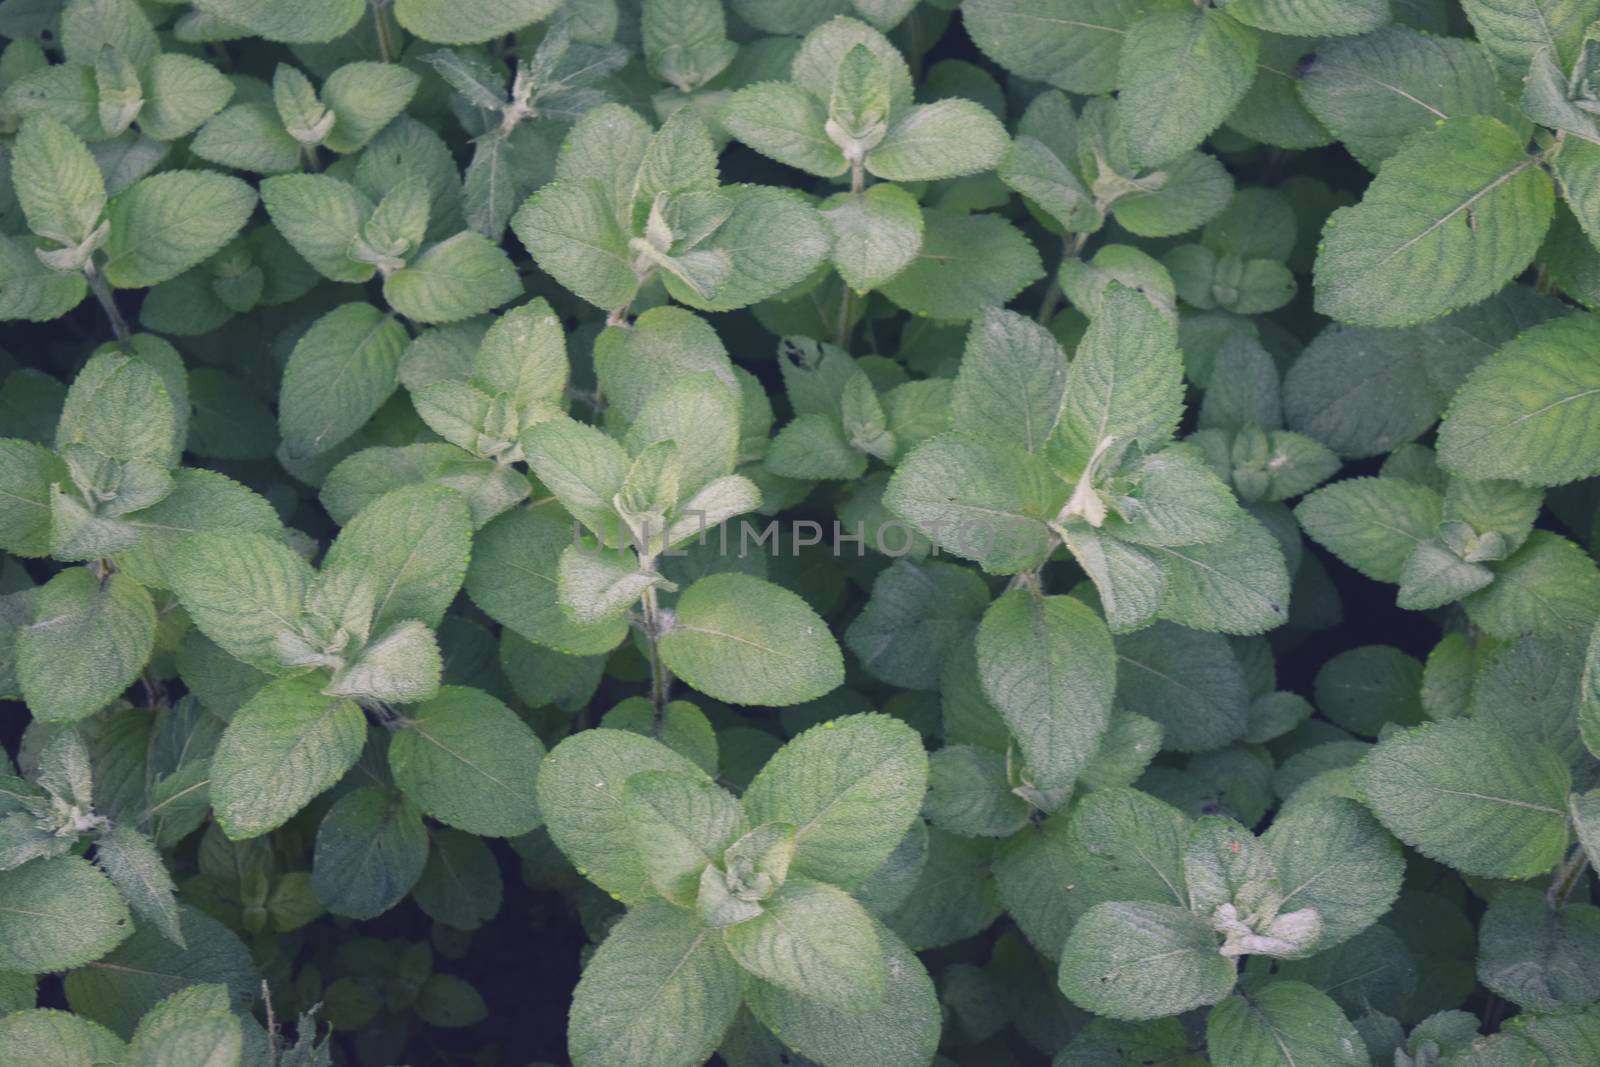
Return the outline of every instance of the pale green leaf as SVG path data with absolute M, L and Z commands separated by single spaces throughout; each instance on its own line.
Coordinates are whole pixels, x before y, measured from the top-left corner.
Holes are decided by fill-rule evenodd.
M 537 778 L 538 808 L 546 822 L 551 838 L 583 876 L 630 905 L 645 901 L 655 894 L 649 874 L 634 847 L 634 831 L 625 806 L 625 784 L 633 775 L 662 770 L 706 782 L 707 776 L 686 758 L 652 738 L 624 730 L 603 728 L 579 732 L 560 742 L 545 758 Z
M 327 452 L 364 426 L 397 386 L 396 372 L 408 338 L 403 325 L 370 304 L 352 303 L 334 308 L 316 321 L 297 341 L 284 372 L 279 401 L 279 425 L 286 451 L 294 457 L 312 457 Z
M 1063 947 L 1059 975 L 1060 988 L 1075 1004 L 1096 1014 L 1122 1019 L 1150 1019 L 1171 1015 L 1220 1001 L 1234 988 L 1235 962 L 1219 953 L 1220 939 L 1205 919 L 1174 906 L 1141 902 L 1099 903 L 1080 919 Z
M 1490 115 L 1515 126 L 1518 121 L 1500 89 L 1486 53 L 1470 41 L 1425 34 L 1399 25 L 1349 39 L 1325 43 L 1300 79 L 1300 92 L 1311 112 L 1338 137 L 1358 160 L 1373 170 L 1398 151 L 1408 138 L 1446 118 L 1471 114 Z
M 1600 370 L 1592 355 L 1600 330 L 1600 318 L 1583 312 L 1533 327 L 1479 366 L 1454 398 L 1439 431 L 1439 463 L 1451 472 L 1474 478 L 1505 478 L 1531 485 L 1556 485 L 1600 474 Z
M 1208 1013 L 1206 1028 L 1207 1050 L 1220 1062 L 1245 1067 L 1363 1067 L 1371 1062 L 1361 1035 L 1329 995 L 1303 982 L 1279 980 L 1224 1000 Z
M 692 912 L 655 900 L 633 909 L 615 926 L 587 966 L 574 993 L 569 1023 L 569 1049 L 576 1067 L 698 1067 L 718 1048 L 740 1005 L 740 972 L 715 931 L 702 927 Z
M 1128 141 L 1131 161 L 1142 168 L 1158 167 L 1193 149 L 1231 113 L 1256 76 L 1257 35 L 1220 10 L 1205 9 L 1191 12 L 1155 12 L 1129 25 L 1118 63 L 1118 116 Z
M 332 787 L 356 761 L 366 741 L 366 722 L 355 702 L 321 694 L 318 674 L 280 678 L 256 694 L 235 714 L 223 734 L 212 761 L 211 798 L 217 821 L 233 840 L 256 837 L 283 824 L 320 793 Z
M 15 671 L 25 699 L 36 720 L 57 721 L 83 719 L 110 703 L 138 678 L 150 656 L 156 633 L 156 613 L 148 592 L 126 576 L 114 573 L 101 580 L 87 567 L 74 567 L 59 573 L 35 595 L 33 621 L 17 635 Z
M 487 41 L 506 35 L 550 16 L 560 5 L 559 0 L 396 0 L 395 15 L 402 26 L 423 40 L 451 44 L 469 44 Z
M 814 726 L 786 744 L 769 760 L 744 793 L 744 806 L 752 823 L 782 822 L 797 826 L 797 846 L 792 873 L 849 888 L 862 883 L 894 850 L 919 812 L 926 787 L 927 763 L 920 739 L 908 726 L 886 715 L 853 715 Z
M 1497 119 L 1475 115 L 1453 118 L 1409 142 L 1388 161 L 1356 207 L 1340 209 L 1330 218 L 1316 265 L 1317 310 L 1333 318 L 1362 325 L 1402 327 L 1489 298 L 1529 263 L 1548 226 L 1553 208 L 1552 181 L 1526 153 L 1522 139 Z
M 1069 787 L 1094 754 L 1108 722 L 1115 679 L 1114 651 L 1104 623 L 1079 601 L 1068 597 L 1038 597 L 1023 588 L 1006 594 L 986 611 L 977 633 L 978 669 L 985 694 L 1005 720 L 1025 758 L 1034 784 L 1047 790 Z
M 86 861 L 73 855 L 37 860 L 0 874 L 0 969 L 28 973 L 66 970 L 98 959 L 131 934 L 133 925 L 127 906 L 111 882 Z
M 488 311 L 519 297 L 524 289 L 510 258 L 495 244 L 476 231 L 466 231 L 435 245 L 405 267 L 386 277 L 383 295 L 396 312 L 420 323 L 444 323 L 458 321 Z
M 536 735 L 504 704 L 480 690 L 451 685 L 440 688 L 438 695 L 409 709 L 389 745 L 388 760 L 396 784 L 423 813 L 448 825 L 478 835 L 512 837 L 529 832 L 542 822 L 534 793 L 545 748 Z
M 793 704 L 823 696 L 844 682 L 842 657 L 827 626 L 800 597 L 781 587 L 747 575 L 729 573 L 708 576 L 690 586 L 679 596 L 671 623 L 659 643 L 661 657 L 669 669 L 693 687 L 717 699 L 733 703 L 778 706 Z
M 309 565 L 278 539 L 256 531 L 219 530 L 201 532 L 186 541 L 168 578 L 198 629 L 244 663 L 275 674 L 283 669 L 275 648 L 276 635 L 296 628 L 313 576 Z
M 144 178 L 113 198 L 106 212 L 111 231 L 105 248 L 104 272 L 109 283 L 120 288 L 141 288 L 167 281 L 212 255 L 237 234 L 256 207 L 256 191 L 240 180 L 215 173 L 195 171 L 172 171 Z
M 1571 779 L 1565 763 L 1544 744 L 1522 740 L 1478 720 L 1452 720 L 1393 735 L 1378 745 L 1367 758 L 1360 772 L 1362 787 L 1375 814 L 1398 838 L 1429 856 L 1467 873 L 1500 878 L 1527 878 L 1547 871 L 1562 858 L 1568 841 L 1566 798 Z

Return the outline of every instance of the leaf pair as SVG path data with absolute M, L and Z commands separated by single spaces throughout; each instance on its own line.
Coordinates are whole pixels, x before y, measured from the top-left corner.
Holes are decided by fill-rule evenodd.
M 1311 800 L 1283 812 L 1260 840 L 1227 818 L 1205 817 L 1190 826 L 1180 852 L 1159 850 L 1156 870 L 1134 873 L 1126 884 L 1149 886 L 1144 899 L 1096 903 L 1081 915 L 1061 951 L 1060 986 L 1070 999 L 1094 1013 L 1127 1019 L 1155 1018 L 1222 1001 L 1235 986 L 1235 957 L 1252 954 L 1296 959 L 1341 943 L 1376 921 L 1392 905 L 1404 868 L 1397 845 L 1358 805 L 1344 799 Z
M 511 226 L 542 268 L 583 299 L 612 312 L 627 308 L 645 283 L 658 277 L 676 300 L 707 310 L 730 310 L 770 297 L 804 280 L 825 255 L 827 242 L 813 209 L 785 192 L 762 186 L 720 186 L 715 151 L 709 132 L 691 108 L 680 109 L 656 132 L 635 113 L 619 105 L 603 105 L 586 112 L 568 135 L 557 163 L 555 181 L 539 190 L 513 217 Z
M 741 1002 L 740 971 L 752 977 L 752 1006 L 763 1019 L 786 1010 L 809 1010 L 847 1017 L 890 1010 L 908 964 L 919 975 L 922 970 L 847 892 L 885 860 L 915 816 L 926 781 L 926 758 L 914 733 L 885 716 L 859 715 L 823 724 L 796 738 L 776 754 L 747 790 L 742 805 L 657 741 L 604 729 L 575 735 L 551 752 L 540 778 L 539 797 L 554 839 L 581 872 L 634 906 L 601 947 L 575 993 L 571 1044 L 576 1062 L 601 1065 L 697 1064 L 718 1047 Z

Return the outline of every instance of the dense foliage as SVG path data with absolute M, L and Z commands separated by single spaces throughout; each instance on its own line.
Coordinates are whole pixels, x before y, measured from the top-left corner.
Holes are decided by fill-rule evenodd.
M 0 1067 L 582 1066 L 1063 1067 L 1594 1067 L 1600 1055 L 1600 367 L 1600 0 L 0 0 L 0 698 Z

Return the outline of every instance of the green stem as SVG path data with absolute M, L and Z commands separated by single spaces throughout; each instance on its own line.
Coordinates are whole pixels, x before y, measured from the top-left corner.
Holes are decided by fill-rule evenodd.
M 83 271 L 89 287 L 108 318 L 117 342 L 126 342 L 132 334 L 116 305 L 114 296 L 106 279 L 91 262 L 85 266 Z
M 381 61 L 387 63 L 394 62 L 398 54 L 395 47 L 387 12 L 390 0 L 371 0 L 379 54 Z
M 835 331 L 835 344 L 839 347 L 848 350 L 851 328 L 851 323 L 850 319 L 853 293 L 848 284 L 841 280 L 842 292 L 840 308 Z
M 1078 257 L 1087 241 L 1089 234 L 1081 232 L 1068 235 L 1063 242 L 1063 250 L 1060 265 L 1051 277 L 1036 318 L 1037 322 L 1047 325 L 1057 312 L 1065 295 L 1061 287 L 1060 278 L 1062 270 L 1069 261 Z
M 661 617 L 656 588 L 646 589 L 642 597 L 644 630 L 648 645 L 651 685 L 650 697 L 654 711 L 654 731 L 659 738 L 664 726 L 664 713 L 670 689 L 671 677 L 661 657 L 659 646 L 661 630 Z
M 1568 899 L 1576 887 L 1588 865 L 1588 857 L 1583 845 L 1575 846 L 1572 852 L 1554 871 L 1547 899 L 1552 909 L 1559 910 L 1564 907 Z

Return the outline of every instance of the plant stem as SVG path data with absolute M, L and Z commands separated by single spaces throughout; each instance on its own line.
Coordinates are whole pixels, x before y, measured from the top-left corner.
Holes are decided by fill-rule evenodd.
M 1568 899 L 1576 887 L 1588 865 L 1587 851 L 1580 845 L 1574 847 L 1572 851 L 1555 870 L 1547 897 L 1548 902 L 1552 909 L 1559 910 L 1564 907 Z
M 389 0 L 371 0 L 379 54 L 381 61 L 387 63 L 394 62 L 397 55 L 387 14 Z
M 835 330 L 835 343 L 838 347 L 848 350 L 851 328 L 850 316 L 852 308 L 852 300 L 853 294 L 848 284 L 841 281 L 843 287 L 840 308 Z
M 861 161 L 857 160 L 851 162 L 851 193 L 859 195 L 864 192 L 864 166 Z
M 650 697 L 654 711 L 654 732 L 659 738 L 664 726 L 664 713 L 670 687 L 671 678 L 660 655 L 659 644 L 661 619 L 656 589 L 652 587 L 645 591 L 642 598 L 644 630 L 648 642 L 651 685 Z
M 1064 293 L 1060 284 L 1060 274 L 1066 263 L 1078 256 L 1086 243 L 1089 235 L 1083 231 L 1068 235 L 1063 242 L 1063 251 L 1060 265 L 1051 277 L 1036 318 L 1037 322 L 1047 325 L 1057 312 L 1064 297 Z
M 126 342 L 132 334 L 116 305 L 114 295 L 104 277 L 92 262 L 84 266 L 84 274 L 90 289 L 96 298 L 109 320 L 117 342 Z

